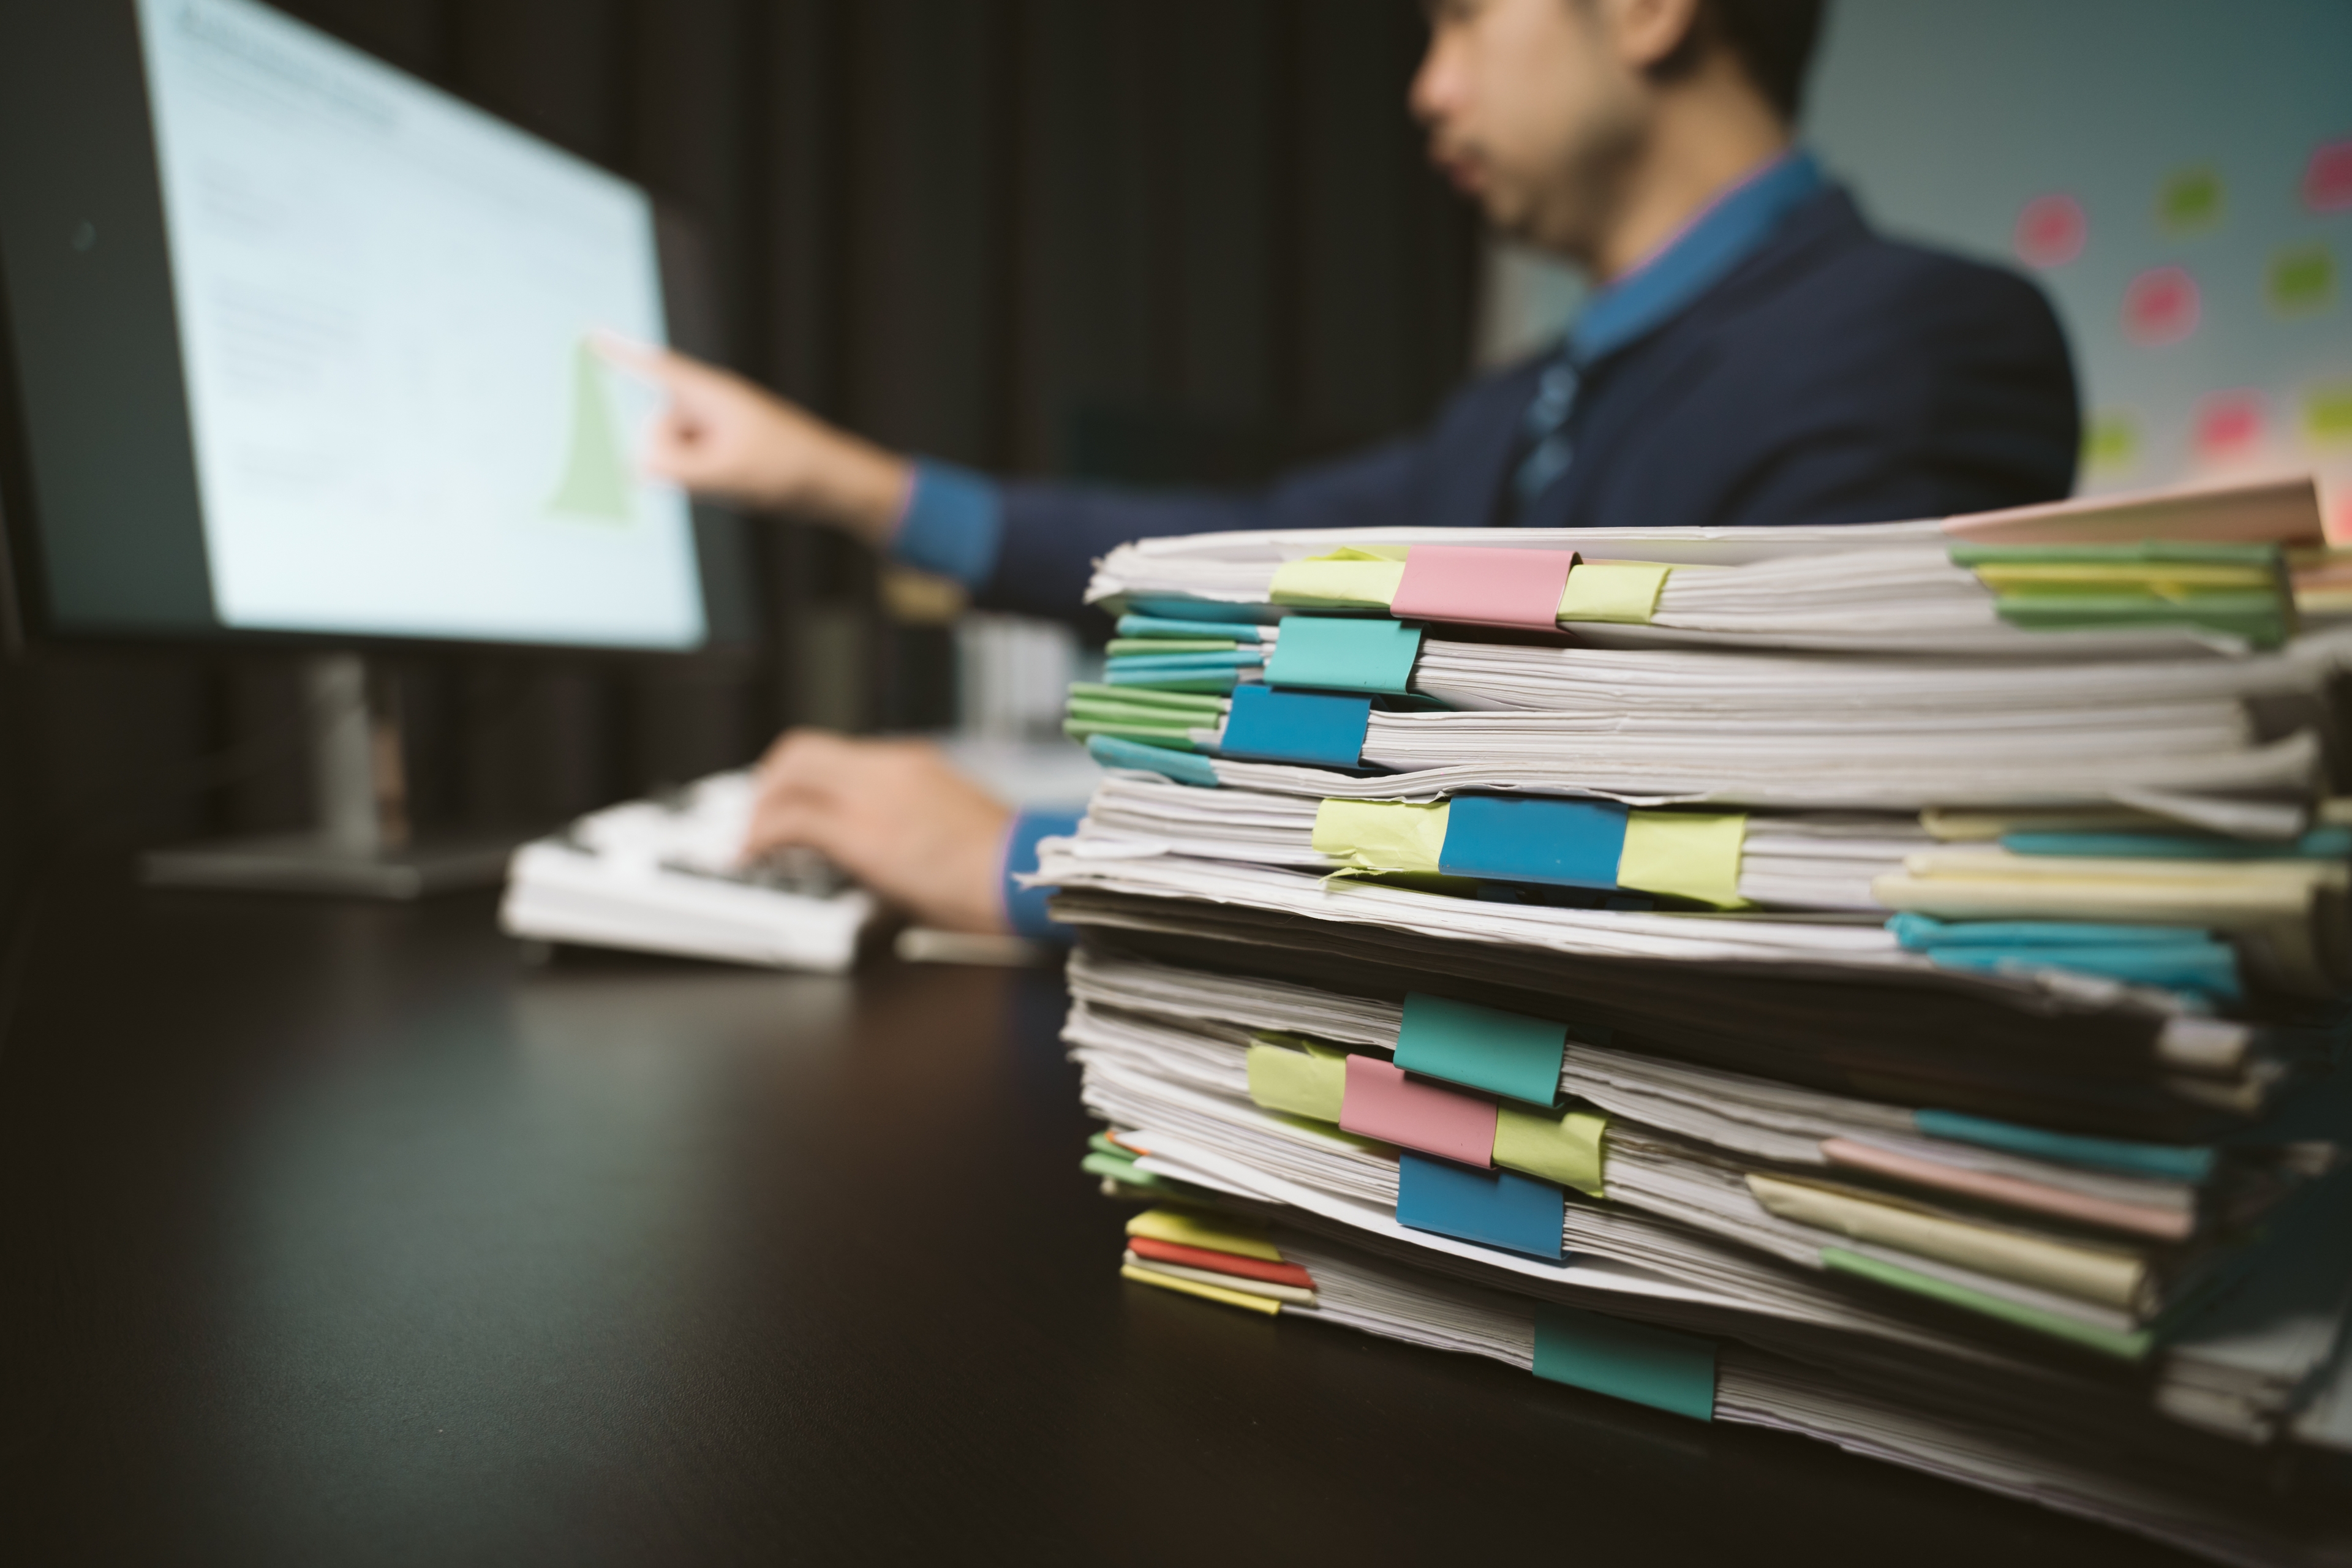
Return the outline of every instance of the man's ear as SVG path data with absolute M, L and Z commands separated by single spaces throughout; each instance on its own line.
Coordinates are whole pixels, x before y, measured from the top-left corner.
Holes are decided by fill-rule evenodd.
M 1601 0 L 1601 8 L 1620 61 L 1633 71 L 1647 71 L 1661 66 L 1684 48 L 1698 26 L 1701 0 Z

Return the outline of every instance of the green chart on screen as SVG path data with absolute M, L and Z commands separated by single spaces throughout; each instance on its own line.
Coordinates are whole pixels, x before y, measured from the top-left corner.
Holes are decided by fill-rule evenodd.
M 584 340 L 574 348 L 571 415 L 562 476 L 548 505 L 551 511 L 602 521 L 625 523 L 633 521 L 633 481 L 618 421 L 614 411 L 602 362 Z

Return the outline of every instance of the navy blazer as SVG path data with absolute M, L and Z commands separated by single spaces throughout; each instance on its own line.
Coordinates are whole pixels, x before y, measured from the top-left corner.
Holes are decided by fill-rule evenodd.
M 1533 527 L 1818 525 L 1929 517 L 2059 499 L 2071 492 L 2080 434 L 2075 384 L 2064 335 L 2041 290 L 2018 274 L 1876 236 L 1844 191 L 1832 186 L 1798 207 L 1738 266 L 1667 323 L 1586 370 L 1570 422 L 1575 459 L 1517 521 Z M 1470 383 L 1422 433 L 1348 458 L 1292 471 L 1256 491 L 1150 493 L 1051 483 L 1005 483 L 1000 553 L 975 600 L 985 607 L 1072 619 L 1095 559 L 1130 539 L 1232 530 L 1491 526 L 1509 521 L 1504 500 L 1518 429 L 1548 355 Z

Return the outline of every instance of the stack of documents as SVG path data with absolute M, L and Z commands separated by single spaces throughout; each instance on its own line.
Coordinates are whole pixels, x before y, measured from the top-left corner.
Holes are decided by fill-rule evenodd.
M 2344 1327 L 2352 1311 L 2352 824 L 2340 722 L 2352 637 L 2299 623 L 2287 552 L 2319 542 L 2311 487 L 2297 482 L 1847 530 L 1224 535 L 1124 546 L 1103 562 L 1089 597 L 1120 616 L 1103 680 L 1072 689 L 1067 726 L 1108 769 L 1075 835 L 1041 847 L 1056 915 L 1082 931 L 1066 1037 L 1105 1130 L 1085 1161 L 1111 1194 L 1156 1205 L 1130 1225 L 1125 1277 L 1248 1310 L 1314 1316 L 1698 1417 L 1778 1426 L 2245 1563 L 2352 1562 L 2343 1500 L 2277 1485 L 2287 1449 L 2352 1449 Z

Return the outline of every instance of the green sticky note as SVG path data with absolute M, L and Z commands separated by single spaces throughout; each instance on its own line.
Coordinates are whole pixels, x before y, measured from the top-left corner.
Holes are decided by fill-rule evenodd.
M 2137 417 L 2126 411 L 2095 412 L 2084 425 L 2081 457 L 2085 468 L 2099 472 L 2115 472 L 2129 468 L 2138 456 L 2140 442 Z
M 1499 1105 L 1491 1160 L 1496 1164 L 1550 1180 L 1594 1197 L 1604 1196 L 1604 1152 L 1607 1119 L 1603 1113 L 1577 1109 L 1559 1113 L 1531 1111 L 1505 1102 Z
M 2003 595 L 1996 600 L 1996 612 L 2003 621 L 2027 630 L 2061 630 L 2148 626 L 2193 626 L 2242 637 L 2258 647 L 2276 647 L 2289 635 L 2291 602 L 2273 594 L 2212 594 L 2179 599 L 2108 595 Z
M 1100 700 L 1208 714 L 1207 722 L 1213 724 L 1229 707 L 1229 700 L 1221 697 L 1159 690 L 1125 684 L 1079 682 L 1069 685 L 1068 695 L 1073 702 L 1084 700 Z
M 1347 1052 L 1311 1042 L 1302 1042 L 1304 1050 L 1284 1045 L 1253 1044 L 1245 1056 L 1250 1100 L 1262 1108 L 1336 1125 L 1340 1118 L 1345 1086 Z
M 2068 1341 L 2125 1361 L 2142 1361 L 2154 1347 L 2156 1337 L 2150 1330 L 2115 1331 L 1984 1292 L 1877 1258 L 1838 1247 L 1823 1247 L 1820 1256 L 1824 1268 L 1873 1280 Z
M 2210 166 L 2198 166 L 2178 170 L 2162 184 L 2158 203 L 2158 216 L 2160 227 L 2176 236 L 2209 230 L 2220 223 L 2223 210 L 2223 185 L 2218 172 Z
M 1112 658 L 1233 651 L 1240 646 L 1236 639 L 1150 637 L 1113 638 L 1106 647 L 1106 655 Z
M 1181 751 L 1195 750 L 1195 743 L 1187 731 L 1159 726 L 1116 723 L 1073 718 L 1065 721 L 1062 727 L 1064 734 L 1073 741 L 1084 742 L 1097 735 L 1139 742 Z
M 1107 1178 L 1128 1186 L 1180 1194 L 1199 1190 L 1142 1170 L 1131 1159 L 1098 1153 L 1088 1153 L 1082 1161 L 1081 1170 L 1086 1173 Z
M 2326 384 L 2311 389 L 2304 402 L 2304 424 L 2306 434 L 2315 444 L 2327 445 L 2352 443 L 2352 381 Z
M 1717 1350 L 1712 1340 L 1559 1305 L 1542 1303 L 1536 1307 L 1533 1373 L 1539 1377 L 1710 1422 L 1715 1404 Z
M 2273 256 L 2266 273 L 2268 302 L 2282 316 L 2302 316 L 2325 310 L 2333 301 L 2337 289 L 2333 254 L 2326 245 L 2315 242 L 2286 247 Z
M 1405 1070 L 1487 1090 L 1537 1105 L 1549 1106 L 1557 1097 L 1566 1037 L 1565 1025 L 1416 993 L 1406 996 L 1395 1064 Z
M 1422 638 L 1422 629 L 1392 620 L 1292 616 L 1283 621 L 1278 639 L 1264 670 L 1266 683 L 1275 687 L 1390 694 L 1404 694 Z

